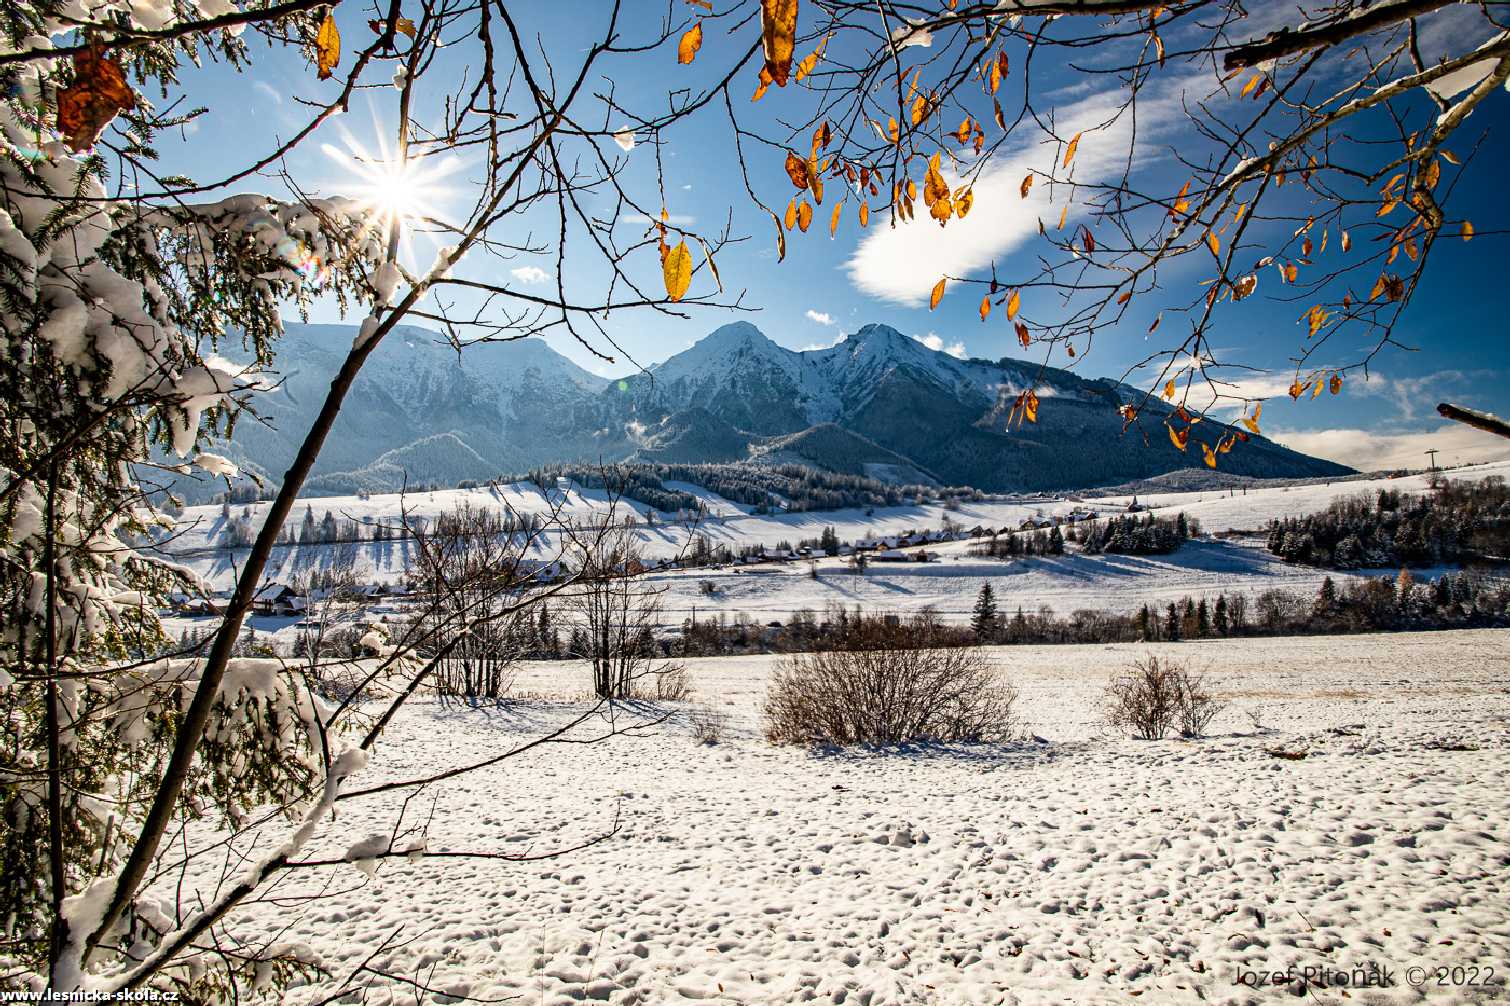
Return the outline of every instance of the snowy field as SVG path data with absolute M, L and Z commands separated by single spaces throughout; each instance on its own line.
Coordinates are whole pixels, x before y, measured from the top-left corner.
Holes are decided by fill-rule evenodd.
M 1049 607 L 1062 617 L 1080 609 L 1132 612 L 1143 604 L 1162 605 L 1185 598 L 1240 593 L 1252 598 L 1271 588 L 1313 594 L 1328 571 L 1285 564 L 1268 553 L 1260 536 L 1192 541 L 1170 556 L 1070 555 L 997 560 L 971 557 L 967 540 L 928 547 L 941 560 L 934 563 L 872 563 L 865 576 L 853 575 L 843 558 L 753 566 L 664 572 L 646 576 L 647 585 L 662 592 L 663 622 L 674 627 L 690 616 L 746 616 L 758 622 L 785 621 L 797 611 L 823 612 L 830 604 L 859 605 L 870 611 L 912 613 L 932 605 L 946 621 L 965 622 L 982 585 L 990 582 L 1005 613 Z M 1077 507 L 1121 514 L 1129 500 L 1124 497 L 1078 502 L 976 502 L 951 513 L 938 506 L 882 508 L 867 516 L 859 509 L 764 517 L 742 514 L 734 504 L 701 490 L 716 517 L 695 528 L 717 545 L 775 544 L 816 537 L 829 525 L 845 540 L 941 527 L 946 517 L 963 527 L 1015 525 L 1032 514 L 1061 515 Z M 1237 491 L 1174 493 L 1138 498 L 1163 514 L 1182 511 L 1200 520 L 1205 532 L 1256 531 L 1275 518 L 1319 512 L 1335 499 L 1387 487 L 1409 493 L 1428 489 L 1424 476 Z M 288 581 L 311 570 L 328 567 L 344 549 L 362 580 L 393 583 L 405 575 L 411 543 L 391 541 L 349 546 L 293 546 L 275 549 L 263 582 Z M 189 510 L 174 552 L 215 589 L 229 589 L 246 552 L 203 549 L 220 520 L 219 507 Z M 444 512 L 467 500 L 476 505 L 504 501 L 521 512 L 542 512 L 547 498 L 531 485 L 489 489 L 437 491 L 408 500 L 428 516 Z M 397 517 L 398 497 L 342 498 L 310 501 L 335 513 L 365 520 Z M 684 525 L 664 525 L 635 532 L 648 555 L 669 557 L 685 549 L 691 529 Z M 581 520 L 608 514 L 610 505 L 599 493 L 571 491 L 566 508 Z M 296 618 L 253 617 L 252 628 L 292 646 Z M 1510 461 L 1453 471 L 1451 477 L 1471 480 L 1510 473 Z M 167 621 L 174 634 L 214 621 L 174 618 Z M 1339 582 L 1355 576 L 1392 575 L 1396 570 L 1371 570 L 1354 574 L 1330 573 Z
M 1140 742 L 1103 735 L 1095 705 L 1108 676 L 1149 646 L 1020 647 L 993 651 L 1018 689 L 1030 738 L 1017 744 L 836 753 L 772 748 L 760 737 L 759 710 L 773 658 L 706 659 L 689 663 L 701 704 L 730 717 L 720 744 L 695 743 L 682 704 L 663 725 L 594 745 L 556 744 L 426 789 L 409 816 L 435 807 L 427 849 L 539 854 L 618 829 L 609 839 L 553 860 L 384 859 L 371 876 L 349 865 L 297 871 L 238 924 L 247 935 L 307 942 L 340 977 L 364 962 L 394 977 L 357 1002 L 448 1002 L 404 982 L 484 999 L 531 1003 L 945 1004 L 1280 1003 L 1295 991 L 1238 984 L 1263 970 L 1381 966 L 1396 984 L 1383 992 L 1310 988 L 1309 1003 L 1472 1003 L 1502 998 L 1510 956 L 1510 760 L 1510 632 L 1467 632 L 1221 641 L 1152 647 L 1205 666 L 1229 705 L 1205 740 Z M 435 772 L 496 755 L 585 709 L 586 670 L 564 664 L 532 666 L 516 686 L 538 697 L 504 710 L 414 706 L 399 717 L 353 788 Z M 371 834 L 392 834 L 398 805 L 392 794 L 343 802 L 310 858 L 336 857 Z M 1488 988 L 1438 986 L 1434 968 L 1493 969 Z M 332 988 L 295 988 L 292 1003 L 320 1002 Z M 620 711 L 620 727 L 666 710 Z M 1299 761 L 1275 758 L 1270 749 L 1306 753 Z

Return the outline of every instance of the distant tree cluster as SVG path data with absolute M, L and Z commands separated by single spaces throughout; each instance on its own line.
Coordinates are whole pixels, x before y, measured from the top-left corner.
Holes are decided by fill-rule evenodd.
M 1063 554 L 1066 539 L 1060 527 L 1056 525 L 1051 528 L 1017 532 L 1003 531 L 971 547 L 969 554 L 976 557 L 1009 558 L 1024 556 L 1046 556 Z
M 830 509 L 899 506 L 939 497 L 945 500 L 984 499 L 978 490 L 960 487 L 944 489 L 918 485 L 893 485 L 863 476 L 830 472 L 799 464 L 780 465 L 623 463 L 609 466 L 570 464 L 544 466 L 530 470 L 525 476 L 503 476 L 500 481 L 529 481 L 545 491 L 554 488 L 557 477 L 564 477 L 584 487 L 610 491 L 642 503 L 665 514 L 700 513 L 704 505 L 696 495 L 666 487 L 665 482 L 684 482 L 705 488 L 730 501 L 754 507 L 759 512 L 801 512 Z
M 1199 525 L 1181 512 L 1172 518 L 1147 515 L 1142 518 L 1135 516 L 1114 517 L 1102 524 L 1089 525 L 1078 537 L 1086 552 L 1138 555 L 1160 555 L 1174 553 L 1189 538 L 1199 533 Z
M 1325 511 L 1304 517 L 1274 520 L 1268 528 L 1268 549 L 1286 561 L 1338 569 L 1419 566 L 1456 563 L 1487 556 L 1503 556 L 1510 545 L 1510 490 L 1502 477 L 1494 476 L 1478 482 L 1442 481 L 1427 495 L 1403 495 L 1397 490 L 1383 489 L 1333 502 Z
M 1046 606 L 1005 612 L 992 585 L 982 585 L 968 624 L 947 624 L 931 608 L 911 617 L 870 613 L 833 605 L 821 615 L 810 610 L 795 612 L 784 622 L 762 624 L 741 613 L 683 621 L 681 640 L 664 642 L 667 651 L 683 657 L 793 652 L 842 648 L 874 621 L 911 626 L 934 646 L 1081 644 L 1160 642 L 1227 638 L 1366 633 L 1371 632 L 1510 626 L 1510 586 L 1472 573 L 1459 571 L 1422 584 L 1404 570 L 1399 576 L 1355 580 L 1339 585 L 1328 576 L 1315 594 L 1271 589 L 1251 599 L 1242 594 L 1191 597 L 1161 605 L 1147 604 L 1132 612 L 1081 609 L 1062 616 Z

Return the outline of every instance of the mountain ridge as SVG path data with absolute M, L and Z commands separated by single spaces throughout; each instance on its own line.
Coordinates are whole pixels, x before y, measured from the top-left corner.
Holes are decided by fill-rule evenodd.
M 357 380 L 308 484 L 312 493 L 387 492 L 407 483 L 452 484 L 554 463 L 671 462 L 802 463 L 846 474 L 970 486 L 989 491 L 1078 489 L 1149 478 L 1192 466 L 1192 456 L 1138 425 L 1124 435 L 1118 406 L 1144 397 L 1130 386 L 1014 359 L 957 359 L 885 325 L 869 324 L 829 348 L 799 351 L 784 348 L 747 321 L 720 326 L 682 352 L 641 372 L 615 381 L 589 373 L 537 339 L 477 345 L 459 354 L 435 332 L 400 326 L 379 346 Z M 289 325 L 274 364 L 281 382 L 255 403 L 262 422 L 243 420 L 221 450 L 250 472 L 273 482 L 290 460 L 356 330 L 348 326 Z M 1351 471 L 1256 436 L 1222 457 L 1223 472 L 1254 477 L 1322 477 Z M 1039 423 L 1007 427 L 1010 403 L 1029 386 L 1040 396 Z M 1171 409 L 1150 402 L 1144 419 L 1157 420 Z

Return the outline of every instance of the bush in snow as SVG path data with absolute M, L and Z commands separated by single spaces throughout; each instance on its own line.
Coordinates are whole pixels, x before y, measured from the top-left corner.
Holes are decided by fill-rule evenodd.
M 863 633 L 851 633 L 848 649 L 796 654 L 786 659 L 776 670 L 764 707 L 766 736 L 776 744 L 892 744 L 920 740 L 951 741 L 989 741 L 1009 739 L 1015 732 L 1015 689 L 1001 681 L 985 651 L 972 647 L 919 647 L 929 641 L 906 626 L 876 622 Z
M 1203 676 L 1193 674 L 1183 665 L 1166 658 L 1150 655 L 1135 662 L 1126 672 L 1109 683 L 1102 698 L 1105 721 L 1113 728 L 1139 739 L 1160 740 L 1172 729 L 1177 729 L 1183 737 L 1200 737 L 1224 706 L 1207 692 Z

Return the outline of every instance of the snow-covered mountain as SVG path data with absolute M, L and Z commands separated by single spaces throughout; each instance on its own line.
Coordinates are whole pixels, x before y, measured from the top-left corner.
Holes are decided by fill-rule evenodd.
M 311 479 L 310 492 L 391 491 L 405 482 L 451 484 L 558 461 L 795 462 L 886 479 L 972 485 L 989 490 L 1078 488 L 1146 478 L 1199 464 L 1199 452 L 1181 453 L 1148 421 L 1124 435 L 1117 407 L 1139 394 L 1130 387 L 1016 360 L 962 360 L 932 349 L 886 325 L 869 325 L 832 347 L 801 352 L 785 349 L 746 321 L 723 326 L 685 351 L 642 373 L 614 382 L 590 374 L 536 339 L 471 347 L 460 356 L 434 334 L 418 328 L 399 328 L 377 349 L 354 388 Z M 265 422 L 241 421 L 227 453 L 275 482 L 291 458 L 355 332 L 351 327 L 290 325 L 275 362 L 282 384 L 257 403 Z M 1225 472 L 1263 477 L 1337 475 L 1347 470 L 1256 437 L 1222 457 Z M 1038 423 L 1007 429 L 1011 402 L 1029 385 L 1041 398 Z
M 679 432 L 720 444 L 718 455 L 703 460 L 734 460 L 742 442 L 755 460 L 801 460 L 834 470 L 881 474 L 884 467 L 907 467 L 949 484 L 967 484 L 990 490 L 1074 488 L 1142 478 L 1201 464 L 1197 447 L 1181 453 L 1149 422 L 1124 435 L 1118 406 L 1142 398 L 1137 390 L 1108 379 L 1088 380 L 1070 372 L 1017 360 L 962 360 L 934 350 L 886 325 L 868 325 L 833 347 L 800 352 L 784 349 L 747 322 L 725 325 L 686 351 L 633 378 L 611 396 L 621 412 L 604 424 L 627 423 L 648 432 L 637 453 L 644 459 L 691 460 Z M 1260 437 L 1223 456 L 1223 471 L 1262 477 L 1341 474 L 1344 467 L 1293 452 Z M 1041 400 L 1039 423 L 1007 429 L 1012 402 L 1027 387 L 1034 387 Z M 858 465 L 854 458 L 876 452 L 887 455 Z M 822 427 L 826 435 L 805 435 Z

